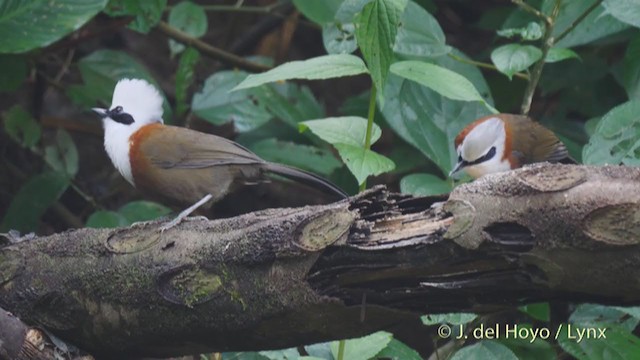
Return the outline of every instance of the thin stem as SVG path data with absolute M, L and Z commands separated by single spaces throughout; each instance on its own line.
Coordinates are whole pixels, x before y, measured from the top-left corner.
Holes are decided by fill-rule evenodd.
M 172 39 L 184 44 L 188 46 L 192 46 L 208 56 L 248 71 L 255 72 L 262 72 L 271 69 L 271 67 L 249 61 L 241 57 L 223 50 L 210 45 L 199 39 L 193 37 L 169 25 L 167 22 L 162 21 L 158 23 L 157 28 L 166 35 Z
M 344 354 L 345 350 L 346 340 L 340 340 L 339 343 L 338 349 L 337 360 L 344 360 Z
M 370 95 L 370 99 L 368 112 L 367 125 L 365 136 L 365 142 L 364 147 L 365 151 L 369 150 L 371 146 L 371 137 L 375 114 L 376 96 L 376 89 L 375 85 L 372 85 Z M 366 180 L 359 186 L 359 191 L 364 191 L 366 188 Z
M 598 0 L 588 8 L 569 25 L 561 34 L 556 37 L 555 41 L 556 43 L 563 39 L 565 37 L 580 23 L 594 10 L 604 1 L 602 0 Z
M 480 62 L 464 58 L 451 53 L 449 53 L 448 56 L 457 61 L 468 64 L 487 69 L 494 70 L 498 71 L 496 67 L 493 65 L 488 63 Z M 521 78 L 527 80 L 529 80 L 529 75 L 519 72 L 514 74 L 515 77 Z
M 545 33 L 542 45 L 542 56 L 534 66 L 531 72 L 530 79 L 525 90 L 523 101 L 521 105 L 521 113 L 527 115 L 529 112 L 534 93 L 542 73 L 542 70 L 545 64 L 546 58 L 550 48 L 552 48 L 555 42 L 552 34 L 556 19 L 559 13 L 560 7 L 562 0 L 556 0 L 549 19 L 551 21 L 545 23 Z
M 545 15 L 545 14 L 526 3 L 522 0 L 511 0 L 511 2 L 517 5 L 524 10 L 543 20 L 547 26 L 551 24 L 553 20 L 552 19 L 551 17 Z

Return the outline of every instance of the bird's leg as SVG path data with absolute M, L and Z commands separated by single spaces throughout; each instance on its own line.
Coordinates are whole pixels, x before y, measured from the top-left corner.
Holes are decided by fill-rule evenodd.
M 174 227 L 183 221 L 186 220 L 189 215 L 196 210 L 201 206 L 207 202 L 212 199 L 213 195 L 207 194 L 200 200 L 188 208 L 184 210 L 176 217 L 172 220 L 166 223 L 160 228 L 160 233 L 170 229 Z

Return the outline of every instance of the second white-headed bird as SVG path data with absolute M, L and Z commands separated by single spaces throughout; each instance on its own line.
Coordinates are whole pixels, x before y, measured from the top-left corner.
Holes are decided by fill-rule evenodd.
M 299 182 L 340 198 L 347 196 L 342 190 L 328 181 L 308 172 L 278 164 L 267 162 L 239 144 L 221 137 L 192 130 L 163 124 L 163 98 L 154 86 L 141 79 L 123 79 L 118 82 L 114 90 L 111 107 L 107 109 L 93 108 L 103 119 L 104 131 L 104 146 L 111 161 L 124 178 L 143 193 L 164 203 L 181 206 L 193 205 L 187 213 L 204 204 L 207 208 L 236 189 L 246 186 L 269 181 L 269 175 L 274 174 Z
M 574 162 L 569 156 L 567 149 L 554 133 L 533 120 L 527 116 L 510 114 L 496 114 L 481 118 L 466 126 L 455 138 L 455 148 L 458 156 L 456 165 L 449 175 L 463 170 L 471 176 L 477 178 L 490 173 L 500 172 L 518 168 L 524 165 L 539 162 L 557 162 L 570 163 Z

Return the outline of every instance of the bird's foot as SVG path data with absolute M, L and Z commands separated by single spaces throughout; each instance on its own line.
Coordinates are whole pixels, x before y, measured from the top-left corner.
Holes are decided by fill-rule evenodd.
M 190 221 L 195 220 L 199 220 L 207 217 L 198 217 L 188 218 L 189 215 L 205 203 L 213 198 L 212 194 L 207 194 L 200 200 L 193 205 L 186 209 L 181 212 L 177 217 L 161 226 L 159 230 L 162 233 L 174 227 L 182 222 L 186 220 Z

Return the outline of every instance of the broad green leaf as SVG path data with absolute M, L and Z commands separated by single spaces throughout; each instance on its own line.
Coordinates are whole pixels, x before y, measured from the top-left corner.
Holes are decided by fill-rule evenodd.
M 455 352 L 453 356 L 449 359 L 454 360 L 518 360 L 515 354 L 506 346 L 498 342 L 490 340 L 484 340 L 477 343 L 463 348 Z
M 308 145 L 303 145 L 271 138 L 260 141 L 249 146 L 252 151 L 262 158 L 271 162 L 282 163 L 306 170 L 312 171 L 326 176 L 330 175 L 333 171 L 342 166 L 342 163 L 335 157 L 331 151 Z
M 371 150 L 367 150 L 362 147 L 343 143 L 334 144 L 341 157 L 351 172 L 355 177 L 359 185 L 365 182 L 368 176 L 375 176 L 392 170 L 396 167 L 392 160 Z
M 393 49 L 395 53 L 410 57 L 437 57 L 451 52 L 451 47 L 446 44 L 445 36 L 437 20 L 423 8 L 413 1 L 409 1 L 401 17 Z
M 601 327 L 612 324 L 615 325 L 620 326 L 628 331 L 633 331 L 638 325 L 640 321 L 637 317 L 629 317 L 629 311 L 634 312 L 632 307 L 630 311 L 619 307 L 608 306 L 596 304 L 579 304 L 569 318 L 569 322 L 577 326 L 584 327 Z
M 176 109 L 176 116 L 180 116 L 188 110 L 189 106 L 187 102 L 188 92 L 189 87 L 192 85 L 194 78 L 194 73 L 195 67 L 199 61 L 200 57 L 200 53 L 195 49 L 190 47 L 184 51 L 180 57 L 178 68 L 176 72 L 175 87 Z
M 533 318 L 537 320 L 548 322 L 549 320 L 550 312 L 549 303 L 546 302 L 542 303 L 536 303 L 524 305 L 518 308 L 519 310 L 527 314 Z
M 355 17 L 370 0 L 344 0 L 336 12 L 334 20 L 328 23 L 323 26 L 323 43 L 326 49 L 329 54 L 347 54 L 351 53 L 357 49 L 357 45 L 355 33 L 355 26 L 354 21 Z M 301 0 L 311 3 L 314 1 Z
M 290 82 L 284 83 L 274 83 L 254 89 L 259 100 L 266 104 L 267 110 L 275 117 L 281 120 L 288 125 L 297 130 L 300 122 L 310 119 L 321 118 L 325 116 L 324 109 L 307 86 L 298 85 Z
M 137 0 L 111 0 L 108 7 L 104 11 L 111 16 L 135 16 L 134 21 L 129 24 L 128 27 L 136 31 L 143 33 L 148 33 L 160 20 L 166 6 L 167 0 L 147 0 L 143 1 Z
M 321 358 L 327 360 L 333 359 L 333 356 L 331 352 L 331 342 L 326 342 L 324 343 L 320 343 L 309 345 L 304 346 L 305 351 L 310 355 L 316 357 Z
M 26 58 L 20 55 L 13 55 L 5 54 L 0 56 L 0 74 L 0 92 L 10 92 L 14 91 L 20 87 L 28 75 L 28 68 Z
M 391 67 L 391 71 L 395 74 L 410 80 L 415 81 L 427 87 L 452 100 L 475 101 L 479 101 L 484 103 L 484 100 L 478 91 L 472 83 L 464 77 L 455 72 L 440 66 L 420 61 L 403 61 L 394 63 Z
M 223 353 L 221 354 L 222 360 L 269 360 L 269 358 L 260 354 L 259 352 L 226 352 L 228 353 Z
M 543 34 L 543 28 L 539 23 L 535 22 L 529 22 L 526 27 L 502 29 L 497 31 L 497 34 L 502 37 L 511 38 L 518 37 L 526 41 L 532 41 L 537 40 L 542 38 Z
M 6 132 L 10 137 L 23 146 L 28 148 L 32 147 L 40 140 L 41 134 L 41 127 L 32 116 L 19 105 L 15 105 L 4 114 L 3 113 L 4 123 L 4 128 Z
M 344 359 L 355 360 L 367 360 L 372 358 L 375 356 L 390 343 L 393 338 L 393 334 L 384 331 L 380 331 L 361 338 L 346 340 L 344 350 Z M 333 341 L 331 344 L 331 349 L 334 359 L 337 359 L 338 349 L 338 341 Z
M 307 60 L 287 62 L 275 68 L 263 73 L 250 75 L 238 85 L 234 87 L 231 91 L 255 87 L 264 84 L 272 82 L 294 79 L 318 80 L 356 75 L 366 73 L 367 69 L 363 61 L 358 57 L 346 54 L 341 54 L 337 55 L 328 55 L 312 58 Z
M 598 6 L 565 37 L 555 45 L 559 47 L 569 48 L 590 43 L 594 41 L 619 32 L 629 27 L 628 25 L 605 13 L 605 8 L 602 6 Z M 598 0 L 582 0 L 578 1 L 564 1 L 561 3 L 560 12 L 555 24 L 553 34 L 556 37 L 566 30 L 574 21 Z M 544 2 L 543 10 L 548 13 L 552 7 L 555 0 L 548 0 Z
M 518 360 L 556 360 L 557 358 L 556 352 L 550 343 L 542 339 L 538 336 L 534 341 L 532 336 L 526 337 L 528 338 L 512 337 L 508 338 L 504 337 L 497 339 L 498 342 L 506 346 L 516 355 Z M 530 324 L 518 324 L 518 328 L 531 328 Z M 530 331 L 536 331 L 534 328 Z M 539 332 L 542 328 L 538 328 Z M 550 337 L 554 335 L 553 333 Z
M 67 94 L 73 101 L 82 106 L 88 108 L 97 106 L 109 106 L 111 103 L 112 93 L 117 82 L 124 78 L 140 78 L 148 81 L 161 91 L 157 83 L 146 69 L 134 59 L 124 52 L 111 50 L 98 50 L 80 60 L 78 64 L 85 85 L 73 85 L 68 88 Z M 165 99 L 164 107 L 165 111 L 163 117 L 166 122 L 170 116 L 170 109 Z
M 357 44 L 355 36 L 355 25 L 352 23 L 338 24 L 340 23 L 329 23 L 323 26 L 322 31 L 323 44 L 328 54 L 349 54 L 353 52 L 357 49 Z
M 66 174 L 69 178 L 73 178 L 76 174 L 78 172 L 79 160 L 78 152 L 74 142 L 70 135 L 66 130 L 60 128 L 57 130 L 55 143 L 46 147 L 44 150 L 44 160 L 58 173 Z
M 66 174 L 55 172 L 45 172 L 33 177 L 24 184 L 13 198 L 10 204 L 5 216 L 0 225 L 0 231 L 5 232 L 11 229 L 15 229 L 22 233 L 32 232 L 36 230 L 40 219 L 46 210 L 62 195 L 69 185 L 69 181 Z
M 311 120 L 300 123 L 300 130 L 303 131 L 308 128 L 316 135 L 325 141 L 334 145 L 340 143 L 358 147 L 364 147 L 367 123 L 367 119 L 353 116 L 347 116 L 345 117 L 335 117 L 316 120 Z M 381 130 L 379 126 L 372 123 L 371 140 L 370 144 L 374 144 L 381 136 Z
M 401 342 L 393 338 L 386 347 L 376 355 L 376 359 L 404 360 L 421 360 L 423 359 L 418 352 Z
M 618 325 L 610 325 L 601 323 L 597 323 L 585 327 L 572 324 L 562 324 L 564 328 L 560 332 L 557 340 L 562 349 L 576 358 L 582 360 L 618 359 L 622 360 L 627 359 L 636 359 L 640 351 L 640 339 L 629 331 Z M 602 338 L 598 330 L 604 330 L 606 338 Z M 583 332 L 583 337 L 580 338 L 579 330 Z M 585 336 L 589 330 L 589 337 Z
M 121 207 L 118 212 L 130 223 L 153 220 L 171 213 L 170 209 L 158 203 L 147 201 L 133 201 Z
M 450 313 L 446 314 L 435 314 L 425 315 L 421 317 L 422 322 L 426 325 L 446 324 L 457 325 L 467 324 L 477 318 L 477 315 L 472 313 Z
M 3 0 L 0 4 L 0 32 L 2 39 L 0 43 L 0 53 L 22 53 L 37 48 L 44 47 L 60 39 L 64 36 L 79 28 L 105 7 L 107 0 L 34 0 L 30 1 L 14 0 Z
M 538 60 L 542 57 L 542 51 L 539 49 L 531 45 L 509 44 L 497 48 L 491 52 L 491 59 L 499 71 L 505 74 L 510 79 L 512 79 L 513 74 L 527 69 Z
M 621 81 L 628 95 L 629 99 L 634 100 L 640 100 L 640 36 L 635 36 L 628 44 L 623 60 Z
M 604 0 L 601 6 L 605 9 L 604 14 L 608 14 L 614 17 L 618 20 L 624 23 L 631 25 L 635 27 L 640 27 L 640 2 L 636 0 Z
M 85 226 L 91 228 L 113 228 L 122 227 L 126 226 L 130 224 L 122 215 L 116 212 L 112 211 L 99 210 L 90 215 L 86 222 Z
M 449 193 L 452 189 L 452 183 L 432 174 L 411 174 L 402 178 L 400 182 L 400 188 L 401 192 L 417 196 L 437 195 Z
M 172 7 L 170 12 L 168 21 L 171 26 L 197 39 L 206 33 L 208 24 L 206 14 L 202 6 L 193 3 L 189 1 L 183 1 Z M 169 42 L 170 51 L 172 56 L 181 52 L 185 49 L 184 45 L 170 39 Z
M 262 125 L 273 117 L 268 111 L 264 102 L 259 99 L 259 93 L 256 89 L 252 89 L 237 91 L 229 91 L 246 77 L 246 73 L 237 71 L 222 71 L 214 74 L 207 79 L 201 91 L 195 94 L 192 99 L 191 108 L 196 115 L 216 125 L 221 125 L 231 121 L 239 132 L 245 132 L 256 128 Z
M 293 3 L 302 14 L 310 20 L 318 24 L 323 25 L 332 21 L 340 5 L 342 4 L 343 0 L 324 0 L 320 1 L 298 0 L 293 0 Z
M 287 349 L 280 350 L 264 351 L 260 351 L 259 354 L 271 360 L 291 360 L 300 358 L 300 354 L 296 348 L 291 348 Z
M 419 85 L 415 82 L 393 75 L 389 79 L 384 95 L 387 100 L 382 110 L 387 122 L 399 136 L 419 150 L 438 166 L 444 174 L 448 174 L 456 160 L 456 156 L 452 141 L 462 128 L 477 118 L 491 114 L 489 110 L 479 102 L 472 102 L 452 100 L 427 87 Z M 448 68 L 464 76 L 471 81 L 484 97 L 489 101 L 490 95 L 488 87 L 477 67 L 462 63 L 445 56 L 436 59 L 438 65 Z M 454 50 L 459 57 L 464 55 Z
M 545 63 L 552 63 L 561 61 L 573 58 L 580 59 L 580 57 L 577 53 L 570 49 L 564 48 L 558 48 L 554 47 L 549 50 L 545 59 Z
M 393 60 L 393 48 L 401 16 L 408 0 L 374 0 L 364 6 L 361 13 L 356 16 L 356 37 L 359 48 L 366 62 L 374 84 L 376 89 L 383 90 L 389 69 Z
M 623 164 L 629 166 L 640 166 L 640 116 L 640 101 L 630 101 L 614 108 L 604 115 L 598 123 L 595 133 L 590 139 L 589 143 L 584 147 L 583 154 L 583 160 L 585 164 Z

